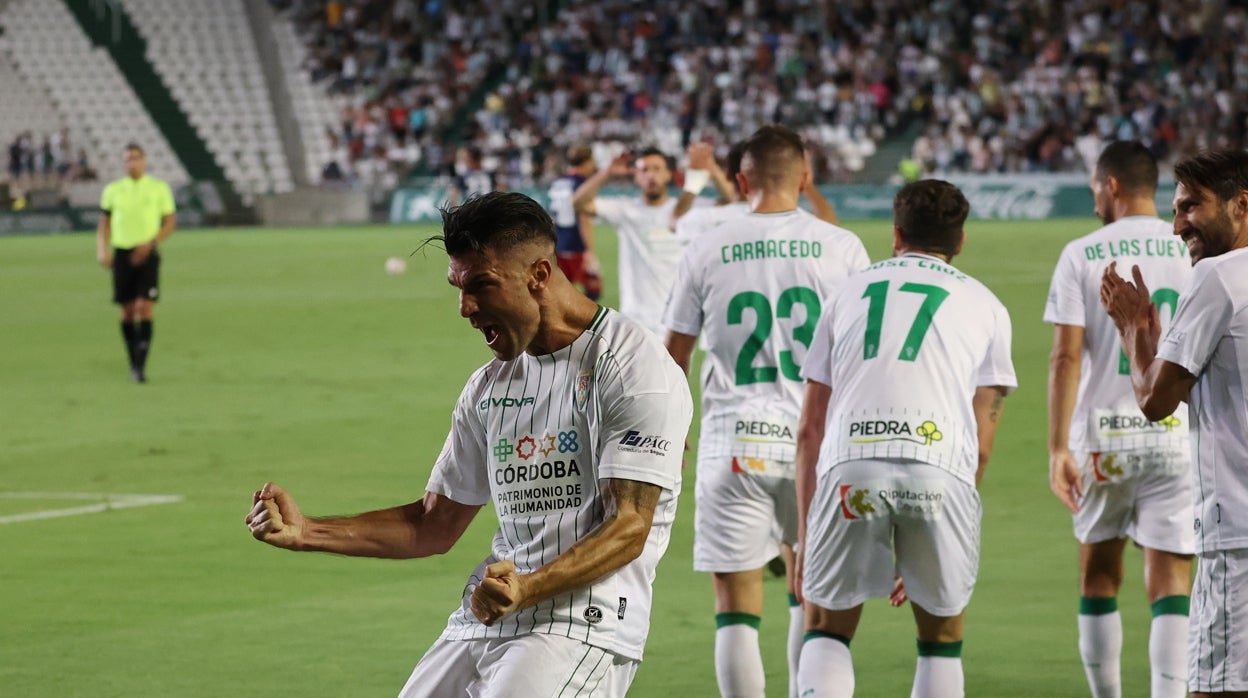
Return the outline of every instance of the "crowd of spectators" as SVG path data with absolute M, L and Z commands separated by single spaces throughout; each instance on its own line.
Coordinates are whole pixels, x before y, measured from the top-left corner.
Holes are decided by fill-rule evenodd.
M 45 134 L 38 140 L 32 131 L 19 132 L 8 145 L 7 182 L 10 188 L 23 189 L 53 187 L 66 182 L 95 180 L 98 176 L 91 166 L 85 149 L 75 146 L 67 129 L 62 129 L 54 134 Z
M 310 48 L 307 69 L 342 105 L 342 122 L 328 134 L 337 155 L 326 166 L 326 178 L 399 178 L 415 171 L 452 174 L 455 144 L 472 145 L 485 154 L 485 166 L 513 185 L 545 181 L 563 171 L 560 155 L 568 145 L 618 143 L 679 153 L 692 141 L 710 141 L 726 153 L 727 145 L 772 120 L 797 128 L 812 147 L 819 181 L 852 181 L 885 137 L 911 133 L 914 158 L 925 173 L 1084 171 L 1106 140 L 1138 137 L 1164 160 L 1205 147 L 1243 147 L 1248 64 L 1245 12 L 1236 2 L 1189 0 L 856 0 L 831 4 L 812 0 L 697 0 L 664 6 L 630 0 L 568 0 L 553 3 L 500 0 L 270 0 L 296 20 Z

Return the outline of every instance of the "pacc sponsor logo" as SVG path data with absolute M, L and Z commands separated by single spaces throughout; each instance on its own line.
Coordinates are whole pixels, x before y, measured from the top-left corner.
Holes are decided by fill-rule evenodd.
M 656 435 L 643 435 L 638 431 L 630 429 L 619 442 L 619 450 L 649 450 L 666 454 L 671 446 L 671 441 Z
M 735 434 L 739 439 L 757 441 L 763 440 L 792 442 L 794 438 L 791 428 L 787 425 L 764 421 L 752 420 L 737 420 L 735 424 Z
M 929 447 L 934 443 L 943 439 L 943 434 L 932 420 L 927 420 L 913 427 L 909 422 L 897 420 L 865 420 L 850 423 L 849 434 L 851 442 L 859 444 L 877 443 L 888 441 L 907 441 Z
M 507 397 L 490 397 L 479 401 L 478 408 L 479 411 L 485 411 L 492 407 L 517 407 L 535 405 L 536 401 L 534 397 L 523 397 L 519 398 Z

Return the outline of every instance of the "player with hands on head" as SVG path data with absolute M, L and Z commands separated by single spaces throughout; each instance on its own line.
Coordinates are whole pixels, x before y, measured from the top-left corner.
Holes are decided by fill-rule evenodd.
M 654 335 L 617 312 L 601 307 L 578 291 L 557 268 L 553 220 L 538 203 L 521 194 L 489 193 L 444 211 L 441 241 L 449 256 L 448 281 L 459 291 L 459 313 L 481 334 L 495 358 L 473 374 L 454 407 L 451 428 L 422 497 L 412 503 L 352 516 L 306 518 L 286 491 L 271 483 L 255 494 L 246 522 L 254 538 L 281 548 L 383 558 L 417 558 L 450 551 L 483 505 L 492 502 L 499 522 L 490 553 L 472 573 L 443 633 L 416 666 L 400 694 L 403 698 L 467 695 L 488 697 L 557 695 L 561 691 L 611 697 L 624 695 L 638 668 L 649 629 L 653 578 L 669 541 L 681 480 L 681 449 L 692 415 L 692 401 L 685 378 Z

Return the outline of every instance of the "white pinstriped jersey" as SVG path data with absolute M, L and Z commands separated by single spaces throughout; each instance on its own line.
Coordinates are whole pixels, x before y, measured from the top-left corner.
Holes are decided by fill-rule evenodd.
M 907 460 L 935 465 L 974 485 L 978 461 L 978 440 L 972 397 L 978 387 L 999 386 L 1012 389 L 1018 385 L 1010 356 L 1011 322 L 1005 307 L 984 285 L 947 263 L 929 255 L 907 254 L 877 263 L 846 281 L 831 299 L 819 323 L 802 369 L 802 377 L 831 387 L 833 395 L 818 463 L 820 477 L 839 463 L 860 460 Z
M 1113 260 L 1120 275 L 1130 280 L 1132 265 L 1138 265 L 1159 309 L 1163 330 L 1168 327 L 1191 277 L 1191 261 L 1185 244 L 1172 232 L 1172 225 L 1152 216 L 1133 216 L 1118 220 L 1070 243 L 1064 249 L 1054 273 L 1044 315 L 1046 323 L 1084 327 L 1080 381 L 1069 433 L 1069 446 L 1072 450 L 1111 453 L 1140 449 L 1171 453 L 1180 473 L 1188 461 L 1189 436 L 1186 414 L 1179 413 L 1157 423 L 1150 422 L 1141 415 L 1130 381 L 1129 368 L 1115 325 L 1099 302 L 1102 273 Z
M 604 307 L 585 332 L 570 345 L 546 356 L 523 354 L 509 362 L 493 360 L 470 378 L 455 408 L 452 428 L 431 476 L 428 489 L 465 504 L 493 503 L 499 522 L 490 554 L 473 573 L 464 592 L 462 606 L 451 615 L 442 637 L 449 640 L 507 637 L 537 632 L 564 635 L 639 661 L 649 628 L 652 586 L 657 564 L 668 544 L 681 482 L 682 451 L 692 414 L 692 401 L 686 379 L 656 337 L 631 320 Z M 487 564 L 506 559 L 514 562 L 520 574 L 530 573 L 555 559 L 602 522 L 603 504 L 598 481 L 609 478 L 647 482 L 663 488 L 643 554 L 639 558 L 591 585 L 510 614 L 490 628 L 480 623 L 469 610 L 468 601 Z
M 1248 548 L 1248 249 L 1240 249 L 1197 262 L 1188 291 L 1181 299 L 1172 324 L 1159 345 L 1156 357 L 1182 367 L 1198 379 L 1188 396 L 1189 418 L 1192 425 L 1192 467 L 1198 553 Z
M 660 206 L 650 206 L 640 198 L 616 197 L 598 197 L 594 204 L 597 217 L 615 227 L 619 241 L 619 311 L 656 333 L 664 331 L 659 322 L 686 240 L 672 231 L 672 216 L 677 200 L 670 197 Z
M 663 321 L 667 328 L 686 335 L 702 335 L 707 349 L 703 377 L 699 458 L 740 456 L 763 461 L 792 462 L 804 388 L 799 372 L 825 301 L 841 281 L 870 265 L 865 248 L 855 235 L 798 210 L 781 213 L 747 214 L 725 220 L 710 234 L 695 238 L 685 252 Z M 771 474 L 793 477 L 791 471 Z
M 692 240 L 706 233 L 710 233 L 727 221 L 735 220 L 750 214 L 749 204 L 745 202 L 735 202 L 722 205 L 701 206 L 693 208 L 676 221 L 675 230 L 678 237 Z

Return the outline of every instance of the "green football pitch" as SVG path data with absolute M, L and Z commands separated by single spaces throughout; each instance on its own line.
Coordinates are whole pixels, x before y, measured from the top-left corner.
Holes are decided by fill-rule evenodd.
M 456 295 L 445 279 L 445 256 L 434 247 L 411 254 L 432 229 L 390 226 L 353 229 L 182 231 L 167 244 L 148 385 L 130 383 L 106 273 L 96 265 L 91 235 L 0 238 L 0 620 L 0 694 L 8 696 L 234 696 L 253 691 L 274 696 L 393 696 L 456 605 L 467 573 L 485 553 L 496 521 L 487 508 L 451 554 L 432 559 L 396 562 L 289 553 L 255 543 L 243 524 L 252 491 L 270 479 L 289 489 L 307 514 L 334 514 L 380 508 L 419 498 L 449 425 L 450 408 L 470 372 L 490 357 L 478 333 L 458 316 Z M 1008 401 L 982 494 L 985 509 L 980 577 L 966 620 L 966 691 L 973 696 L 1071 696 L 1087 693 L 1076 645 L 1076 550 L 1068 516 L 1048 491 L 1044 403 L 1050 330 L 1041 320 L 1048 279 L 1063 243 L 1096 227 L 1092 219 L 1030 223 L 972 222 L 959 265 L 993 289 L 1011 310 L 1020 389 Z M 633 696 L 714 696 L 712 592 L 709 577 L 691 571 L 693 472 L 688 470 L 672 544 L 658 572 L 652 630 Z M 871 603 L 853 645 L 859 696 L 907 696 L 916 659 L 911 613 Z M 1139 554 L 1131 551 L 1122 599 L 1124 695 L 1146 695 L 1148 610 L 1143 597 Z M 785 696 L 786 597 L 782 580 L 769 578 L 762 635 L 769 696 Z M 875 260 L 889 255 L 892 234 L 884 223 L 853 223 Z M 383 273 L 386 257 L 410 255 L 406 275 Z M 604 269 L 614 270 L 614 255 L 604 253 Z

